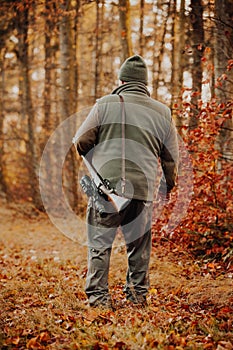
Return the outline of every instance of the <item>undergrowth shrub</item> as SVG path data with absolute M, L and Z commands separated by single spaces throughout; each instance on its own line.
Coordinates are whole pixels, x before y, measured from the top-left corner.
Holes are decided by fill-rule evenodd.
M 215 99 L 212 100 L 206 104 L 200 102 L 197 118 L 198 126 L 191 130 L 186 126 L 182 126 L 182 138 L 187 148 L 192 164 L 192 171 L 193 173 L 191 191 L 193 191 L 186 215 L 180 222 L 177 227 L 164 236 L 164 228 L 167 224 L 173 212 L 175 203 L 177 199 L 177 193 L 174 192 L 171 203 L 164 207 L 162 212 L 154 222 L 153 228 L 154 236 L 154 242 L 160 240 L 165 240 L 177 245 L 182 249 L 186 249 L 196 257 L 205 259 L 205 261 L 218 261 L 228 270 L 233 267 L 231 265 L 233 254 L 233 183 L 232 179 L 233 171 L 232 160 L 224 158 L 222 143 L 228 143 L 233 141 L 227 138 L 224 140 L 221 134 L 226 126 L 232 125 L 232 103 L 224 104 L 219 102 Z M 191 105 L 185 102 L 181 114 L 190 113 Z M 184 201 L 188 193 L 183 193 Z M 182 187 L 175 190 L 182 191 Z M 181 153 L 181 162 L 183 161 Z

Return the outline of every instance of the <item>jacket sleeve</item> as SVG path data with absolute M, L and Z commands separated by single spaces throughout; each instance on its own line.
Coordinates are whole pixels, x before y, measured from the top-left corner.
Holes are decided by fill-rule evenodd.
M 161 158 L 161 164 L 163 172 L 163 175 L 160 183 L 159 192 L 166 193 L 170 193 L 176 184 L 176 180 L 178 169 L 179 150 L 178 143 L 177 132 L 173 121 L 172 119 L 170 126 L 169 131 L 166 137 L 166 139 L 163 145 L 160 158 Z
M 92 150 L 95 145 L 97 141 L 98 134 L 99 128 L 98 111 L 98 107 L 97 103 L 96 103 L 91 110 L 87 117 L 78 130 L 75 135 L 72 141 L 75 146 L 76 147 L 79 154 L 85 156 L 88 152 Z

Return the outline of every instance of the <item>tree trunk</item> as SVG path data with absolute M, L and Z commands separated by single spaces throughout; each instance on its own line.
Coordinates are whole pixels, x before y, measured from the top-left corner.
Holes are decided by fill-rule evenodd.
M 2 46 L 1 48 L 0 46 L 0 69 L 1 73 L 0 84 L 0 190 L 4 192 L 7 198 L 9 194 L 8 193 L 7 186 L 4 174 L 4 133 L 3 129 L 5 113 L 4 114 L 5 109 L 4 104 L 4 99 L 5 81 L 4 74 L 5 76 L 4 65 L 4 59 L 5 51 Z M 1 42 L 3 42 L 3 39 L 1 39 Z
M 78 60 L 78 52 L 79 48 L 78 45 L 79 39 L 78 41 L 79 35 L 79 18 L 80 14 L 79 13 L 81 6 L 81 0 L 76 0 L 75 12 L 74 29 L 74 34 L 75 32 L 74 39 L 75 60 L 74 71 L 74 110 L 77 111 L 78 105 L 78 91 L 79 79 Z
M 153 43 L 154 41 L 153 47 L 153 51 L 152 58 L 153 56 L 152 71 L 152 97 L 155 99 L 157 99 L 157 94 L 158 92 L 156 88 L 156 81 L 158 78 L 158 71 L 157 66 L 158 68 L 157 56 L 156 52 L 157 48 L 155 44 L 156 42 L 157 44 L 158 38 L 156 29 L 157 25 L 157 15 L 155 11 L 153 14 L 154 18 L 153 25 Z
M 223 102 L 227 102 L 232 100 L 233 82 L 233 69 L 227 71 L 228 60 L 232 60 L 233 56 L 233 27 L 232 23 L 233 13 L 233 0 L 215 0 L 215 15 L 216 19 L 215 42 L 215 60 L 214 64 L 215 70 L 215 76 L 218 81 L 216 90 L 215 91 L 216 96 Z M 225 80 L 225 72 L 227 76 Z
M 139 52 L 141 56 L 143 56 L 144 42 L 144 36 L 143 32 L 144 28 L 144 12 L 145 0 L 140 0 L 140 20 L 139 37 Z
M 156 98 L 157 98 L 157 93 L 161 79 L 162 64 L 164 56 L 165 42 L 165 37 L 167 29 L 167 25 L 170 14 L 171 5 L 171 1 L 170 0 L 167 4 L 166 18 L 163 22 L 162 36 L 160 40 L 159 53 L 157 58 L 158 62 L 157 67 L 158 65 L 157 73 L 157 77 L 155 76 L 153 76 L 152 87 L 153 85 L 153 97 Z M 154 27 L 155 33 L 156 31 L 156 24 Z M 155 38 L 155 43 L 157 42 Z
M 54 57 L 54 51 L 52 45 L 52 38 L 51 34 L 55 28 L 55 24 L 51 17 L 51 12 L 55 10 L 51 4 L 51 0 L 46 0 L 45 3 L 45 43 L 44 47 L 45 51 L 45 71 L 44 94 L 44 128 L 46 140 L 52 129 L 53 122 L 51 116 L 51 110 L 52 90 L 52 69 Z
M 19 64 L 21 87 L 22 87 L 21 96 L 21 113 L 25 121 L 27 121 L 27 140 L 26 144 L 28 157 L 28 161 L 29 181 L 31 193 L 32 201 L 37 209 L 42 210 L 43 208 L 39 190 L 38 175 L 38 161 L 36 151 L 36 144 L 34 131 L 35 127 L 35 113 L 33 108 L 31 92 L 30 70 L 29 57 L 29 42 L 28 37 L 29 15 L 29 8 L 22 3 L 22 7 L 16 7 L 16 26 L 18 37 L 18 47 L 17 56 Z
M 227 71 L 228 62 L 233 56 L 233 28 L 232 24 L 233 10 L 233 0 L 215 0 L 216 21 L 215 40 L 215 76 L 217 81 L 215 93 L 220 103 L 227 105 L 229 103 L 228 109 L 232 112 L 232 108 L 231 106 L 232 102 L 233 80 L 233 69 Z M 225 161 L 233 161 L 233 116 L 225 121 L 222 126 L 217 143 L 217 148 L 221 151 L 222 157 Z M 220 171 L 222 167 L 222 162 L 220 159 L 218 166 Z
M 78 88 L 79 84 L 78 59 L 78 39 L 79 33 L 78 29 L 79 19 L 79 13 L 81 4 L 80 0 L 76 0 L 75 12 L 74 31 L 75 35 L 74 38 L 74 48 L 75 52 L 74 54 L 75 58 L 74 71 L 74 106 L 73 106 L 75 113 L 78 109 Z M 79 212 L 79 208 L 82 201 L 82 196 L 83 195 L 78 192 L 78 170 L 80 165 L 80 161 L 77 157 L 76 149 L 72 146 L 70 153 L 71 151 L 71 170 L 72 183 L 73 203 L 73 208 L 75 208 Z M 75 123 L 74 127 L 74 131 L 76 132 L 77 126 Z
M 5 78 L 5 56 L 7 51 L 7 47 L 6 42 L 10 35 L 14 27 L 14 24 L 11 20 L 11 16 L 8 17 L 9 14 L 7 4 L 2 2 L 1 7 L 2 11 L 0 25 L 0 85 L 0 190 L 6 195 L 6 199 L 9 200 L 11 199 L 11 195 L 8 186 L 5 174 L 5 151 L 4 149 L 5 143 L 4 122 L 6 114 L 6 107 L 5 103 L 7 87 L 7 82 Z
M 62 9 L 66 11 L 66 16 L 62 16 L 59 27 L 60 33 L 60 64 L 61 70 L 60 79 L 61 83 L 60 88 L 60 106 L 61 112 L 60 117 L 62 121 L 69 118 L 67 121 L 69 130 L 68 135 L 61 132 L 61 144 L 58 146 L 64 149 L 74 135 L 75 131 L 75 127 L 72 122 L 73 119 L 69 117 L 76 112 L 76 101 L 75 97 L 77 96 L 75 90 L 77 82 L 75 82 L 75 77 L 77 77 L 76 68 L 77 70 L 76 59 L 76 50 L 74 37 L 74 33 L 72 29 L 72 18 L 69 12 L 72 9 L 70 0 L 64 0 Z M 78 196 L 77 175 L 76 171 L 77 165 L 77 161 L 74 147 L 71 147 L 70 151 L 67 155 L 66 168 L 66 176 L 64 176 L 64 187 L 67 192 L 69 199 L 72 200 L 72 206 L 77 207 Z M 71 172 L 72 176 L 69 176 Z
M 130 4 L 129 0 L 119 0 L 119 8 L 120 28 L 120 33 L 122 48 L 122 61 L 123 61 L 129 57 L 132 56 L 132 42 L 131 35 L 130 14 Z
M 42 125 L 43 129 L 43 134 L 42 147 L 46 146 L 51 134 L 56 128 L 59 121 L 56 114 L 54 112 L 54 101 L 56 101 L 56 53 L 58 50 L 58 39 L 54 38 L 53 34 L 57 29 L 57 5 L 49 0 L 45 0 L 45 7 L 44 11 L 45 15 L 44 34 L 45 35 L 44 42 L 45 60 L 44 69 L 45 73 L 44 88 L 44 121 Z M 54 156 L 57 152 L 56 146 L 52 147 L 52 145 L 47 153 L 47 162 L 49 170 L 49 173 L 41 166 L 40 173 L 40 184 L 43 192 L 50 192 L 56 191 L 56 180 L 57 175 L 56 168 L 56 156 L 54 160 Z M 56 200 L 54 195 L 53 205 L 56 205 Z
M 192 68 L 192 91 L 193 89 L 191 101 L 192 105 L 192 114 L 189 121 L 189 128 L 192 129 L 198 126 L 198 121 L 197 117 L 198 111 L 198 101 L 201 97 L 202 85 L 202 59 L 204 48 L 204 37 L 203 14 L 203 9 L 202 0 L 191 0 L 191 6 L 192 10 L 190 16 L 192 28 L 191 36 L 192 44 L 193 59 Z
M 104 2 L 105 1 L 101 0 L 102 1 L 96 0 L 96 41 L 95 54 L 96 58 L 95 63 L 95 93 L 94 100 L 95 100 L 101 96 L 102 96 L 102 74 L 103 70 L 102 63 L 102 45 L 103 41 L 102 36 L 102 29 L 104 13 Z
M 182 127 L 183 123 L 182 117 L 176 114 L 176 110 L 173 108 L 175 103 L 178 103 L 178 106 L 182 101 L 183 76 L 185 65 L 185 39 L 186 33 L 185 22 L 186 24 L 185 17 L 185 0 L 181 0 L 179 12 L 176 11 L 176 7 L 177 5 L 175 0 L 174 4 L 174 8 L 173 31 L 172 35 L 173 39 L 172 62 L 172 76 L 171 80 L 172 92 L 171 107 L 178 131 Z
M 60 66 L 61 70 L 60 79 L 60 105 L 61 111 L 60 116 L 61 120 L 68 118 L 74 111 L 74 82 L 73 65 L 75 62 L 74 58 L 75 56 L 73 46 L 73 34 L 71 24 L 72 19 L 71 19 L 67 12 L 65 16 L 61 16 L 59 28 L 60 32 L 59 36 L 60 48 Z M 70 8 L 70 0 L 64 0 L 62 10 L 68 12 Z

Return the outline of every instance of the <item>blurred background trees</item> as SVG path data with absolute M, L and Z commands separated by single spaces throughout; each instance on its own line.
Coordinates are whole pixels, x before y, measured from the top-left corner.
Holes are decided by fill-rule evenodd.
M 198 159 L 198 149 L 192 146 L 198 142 L 195 131 L 207 125 L 201 116 L 209 110 L 213 116 L 213 127 L 217 119 L 220 132 L 207 131 L 214 137 L 213 144 L 218 154 L 214 160 L 216 165 L 215 172 L 220 172 L 233 161 L 233 142 L 232 119 L 233 65 L 233 0 L 121 0 L 117 1 L 101 0 L 45 0 L 38 2 L 34 0 L 1 0 L 0 29 L 0 104 L 0 186 L 2 195 L 9 200 L 23 200 L 32 202 L 35 207 L 41 210 L 43 206 L 39 193 L 38 176 L 41 155 L 49 137 L 59 124 L 73 114 L 94 103 L 97 98 L 112 91 L 118 84 L 117 72 L 122 62 L 131 54 L 141 54 L 146 59 L 150 73 L 148 86 L 152 96 L 171 107 L 179 133 L 187 140 L 194 159 Z M 72 148 L 67 156 L 66 166 L 67 172 L 64 182 L 72 206 L 77 208 L 79 195 L 77 184 L 77 160 Z M 56 177 L 52 164 L 56 161 L 55 152 L 51 156 L 51 176 Z M 228 184 L 231 179 L 229 173 L 221 179 L 223 188 L 225 180 Z M 209 164 L 204 164 L 204 172 L 208 170 Z M 75 130 L 71 130 L 70 139 L 74 136 Z

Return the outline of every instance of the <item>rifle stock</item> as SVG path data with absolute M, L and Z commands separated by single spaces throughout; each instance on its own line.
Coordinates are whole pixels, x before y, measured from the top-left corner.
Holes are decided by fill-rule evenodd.
M 105 185 L 102 178 L 100 176 L 92 164 L 83 156 L 82 157 L 83 161 L 87 168 L 97 187 L 98 188 L 105 194 L 106 194 L 110 201 L 111 201 L 115 208 L 118 212 L 128 205 L 130 201 L 130 199 L 119 196 L 118 195 L 114 193 L 112 189 L 109 190 Z

